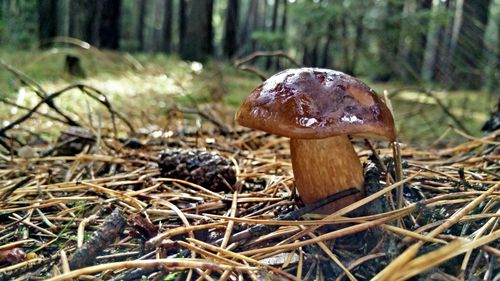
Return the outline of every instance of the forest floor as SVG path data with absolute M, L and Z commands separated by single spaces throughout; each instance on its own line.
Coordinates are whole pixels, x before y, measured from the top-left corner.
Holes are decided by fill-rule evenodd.
M 187 280 L 264 280 L 405 280 L 414 276 L 419 280 L 493 280 L 500 275 L 498 255 L 500 175 L 499 130 L 483 134 L 480 130 L 492 110 L 493 96 L 481 92 L 425 90 L 406 85 L 369 83 L 379 94 L 386 90 L 393 107 L 401 143 L 401 152 L 395 154 L 387 142 L 372 143 L 373 148 L 360 141 L 355 142 L 357 152 L 365 166 L 367 197 L 326 217 L 309 214 L 275 218 L 302 210 L 300 199 L 295 193 L 287 139 L 238 127 L 234 122 L 234 112 L 242 100 L 261 81 L 254 74 L 244 72 L 227 63 L 189 63 L 167 56 L 113 54 L 92 50 L 81 60 L 87 78 L 73 78 L 64 72 L 64 56 L 68 50 L 53 50 L 37 53 L 0 51 L 0 58 L 16 69 L 0 69 L 0 127 L 10 138 L 0 138 L 13 149 L 0 151 L 0 280 L 68 280 L 79 276 L 80 280 Z M 235 181 L 216 186 L 195 175 L 197 169 L 229 173 L 234 173 Z M 44 104 L 29 117 L 25 114 L 41 100 L 32 89 L 44 95 L 61 93 L 53 98 L 60 115 Z M 396 207 L 397 191 L 403 189 L 403 206 Z M 186 169 L 171 172 L 168 165 Z M 5 130 L 16 119 L 19 126 Z M 81 128 L 68 127 L 69 120 Z

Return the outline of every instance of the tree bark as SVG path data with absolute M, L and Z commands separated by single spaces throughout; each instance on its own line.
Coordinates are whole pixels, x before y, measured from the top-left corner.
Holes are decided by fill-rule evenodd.
M 145 47 L 145 38 L 144 34 L 145 24 L 145 18 L 147 1 L 145 0 L 139 0 L 138 15 L 137 33 L 138 47 L 138 51 L 144 51 Z
M 247 2 L 249 6 L 247 11 L 245 14 L 245 19 L 240 35 L 240 49 L 243 48 L 246 50 L 250 49 L 249 43 L 251 38 L 251 34 L 253 30 L 255 27 L 255 19 L 257 11 L 258 5 L 258 0 L 252 0 L 248 2 Z
M 223 46 L 223 52 L 225 57 L 229 58 L 233 57 L 236 52 L 238 48 L 237 36 L 238 32 L 239 12 L 239 0 L 228 0 L 227 10 L 226 11 L 225 30 Z
M 163 29 L 163 51 L 168 53 L 171 52 L 172 44 L 172 34 L 173 12 L 173 0 L 165 0 L 165 6 L 162 31 Z
M 83 33 L 82 28 L 83 16 L 84 16 L 82 12 L 84 6 L 82 2 L 82 0 L 71 0 L 70 3 L 69 11 L 70 15 L 69 24 L 69 36 L 71 37 L 83 39 Z
M 463 1 L 462 10 L 462 17 L 455 48 L 453 54 L 453 67 L 454 65 L 453 81 L 457 84 L 467 88 L 478 89 L 482 87 L 484 81 L 483 76 L 483 67 L 484 63 L 483 58 L 483 52 L 485 48 L 485 43 L 484 38 L 486 26 L 488 22 L 489 12 L 489 7 L 492 0 L 477 0 L 475 1 Z
M 447 86 L 453 86 L 452 79 L 453 81 L 452 72 L 452 54 L 450 53 L 451 49 L 452 33 L 454 22 L 453 24 L 453 19 L 450 19 L 446 25 L 439 28 L 436 50 L 436 54 L 434 58 L 434 62 L 432 70 L 433 72 L 433 80 Z M 444 8 L 451 12 L 454 9 L 455 1 L 451 0 L 446 0 L 442 3 L 444 4 Z
M 275 33 L 277 29 L 278 17 L 279 0 L 275 0 L 274 2 L 272 16 L 271 27 L 270 32 Z M 267 57 L 266 61 L 266 65 L 265 67 L 267 70 L 271 68 L 273 57 Z
M 378 41 L 379 49 L 379 62 L 388 65 L 383 72 L 377 74 L 376 80 L 382 81 L 386 81 L 391 79 L 398 75 L 399 66 L 395 63 L 397 58 L 399 42 L 399 38 L 401 22 L 401 16 L 403 9 L 402 1 L 393 1 L 389 0 L 387 3 L 385 12 L 382 18 L 382 30 L 380 30 L 380 37 Z
M 260 12 L 258 12 L 262 9 L 259 9 L 260 7 L 259 3 L 263 3 L 260 1 L 256 0 L 255 3 L 255 11 L 253 15 L 253 24 L 250 33 L 254 31 L 259 30 L 261 25 L 260 24 L 261 17 L 262 17 Z M 251 50 L 254 51 L 257 49 L 257 42 L 256 40 L 252 38 L 251 41 Z
M 86 9 L 85 20 L 84 41 L 85 41 L 95 46 L 98 42 L 98 30 L 100 25 L 101 15 L 101 8 L 97 0 L 90 0 L 85 2 Z
M 101 0 L 99 4 L 100 4 L 102 8 L 100 24 L 99 31 L 99 47 L 101 48 L 117 50 L 119 48 L 120 32 L 121 0 Z
M 287 23 L 288 9 L 287 0 L 283 0 L 281 21 L 280 30 L 281 34 L 286 38 L 287 37 L 286 35 Z M 278 42 L 278 47 L 281 51 L 282 50 L 285 48 L 284 40 L 280 40 L 282 41 Z M 280 69 L 280 57 L 276 57 L 276 60 L 275 69 Z
M 333 37 L 333 36 L 332 32 L 328 32 L 326 38 L 325 43 L 323 48 L 323 52 L 320 66 L 324 68 L 329 68 L 330 64 L 331 64 L 330 59 L 330 47 Z M 333 26 L 334 26 L 333 22 L 329 22 L 331 23 L 328 23 L 328 30 L 333 30 Z
M 179 20 L 178 24 L 179 28 L 179 45 L 181 49 L 184 44 L 185 37 L 187 30 L 187 22 L 188 18 L 187 9 L 187 0 L 180 0 L 179 3 Z
M 413 16 L 418 18 L 415 19 L 416 23 L 415 29 L 417 29 L 411 37 L 407 52 L 404 58 L 406 66 L 408 69 L 408 75 L 411 80 L 421 80 L 421 72 L 425 55 L 425 51 L 427 42 L 427 33 L 418 30 L 428 30 L 430 26 L 430 20 L 426 17 L 418 17 L 417 15 L 423 12 L 427 13 L 431 10 L 432 6 L 432 0 L 424 0 L 416 2 L 416 9 Z
M 46 44 L 50 39 L 57 36 L 58 20 L 57 22 L 58 16 L 58 0 L 38 0 L 38 9 L 39 19 L 38 24 L 40 45 L 44 47 L 49 47 Z
M 188 2 L 188 9 L 189 11 L 187 31 L 181 47 L 180 54 L 183 59 L 190 60 L 204 61 L 213 53 L 213 28 L 212 24 L 213 4 L 213 0 L 197 0 Z

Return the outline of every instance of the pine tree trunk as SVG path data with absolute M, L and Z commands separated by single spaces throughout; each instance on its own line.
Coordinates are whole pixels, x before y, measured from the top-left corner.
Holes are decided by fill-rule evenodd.
M 427 42 L 427 34 L 424 32 L 416 32 L 412 37 L 408 47 L 408 51 L 404 59 L 408 68 L 409 74 L 411 80 L 421 80 L 421 72 L 425 55 L 425 51 Z M 419 14 L 423 11 L 428 12 L 432 9 L 432 0 L 422 0 L 417 3 L 415 14 Z M 428 30 L 430 25 L 430 19 L 425 17 L 421 17 L 416 19 L 418 28 L 420 30 Z
M 69 36 L 71 37 L 83 39 L 82 23 L 83 21 L 82 19 L 83 15 L 82 10 L 84 6 L 82 2 L 82 0 L 71 0 L 70 3 L 69 11 L 70 15 L 69 24 Z
M 263 2 L 256 0 L 255 3 L 255 11 L 253 15 L 253 24 L 251 30 L 251 32 L 259 30 L 261 25 L 260 24 L 261 15 L 260 10 L 260 6 L 262 6 L 258 4 Z M 256 40 L 252 38 L 251 43 L 251 50 L 254 51 L 257 49 L 257 42 Z
M 197 0 L 188 2 L 188 24 L 187 29 L 180 52 L 182 58 L 188 60 L 204 61 L 213 53 L 213 28 L 212 24 L 213 4 L 213 0 Z
M 117 50 L 119 48 L 120 32 L 120 22 L 121 0 L 100 0 L 100 4 L 102 7 L 101 17 L 99 31 L 99 47 L 101 48 Z
M 286 39 L 287 20 L 288 10 L 287 0 L 283 0 L 283 5 L 280 29 L 280 31 Z M 276 56 L 276 60 L 275 69 L 280 69 L 280 58 Z M 278 47 L 281 51 L 282 50 L 285 48 L 284 41 L 280 41 L 279 43 L 278 41 Z
M 178 24 L 179 28 L 179 48 L 183 48 L 181 47 L 184 46 L 185 42 L 184 42 L 187 30 L 187 22 L 188 18 L 187 9 L 187 0 L 180 0 L 179 3 L 179 20 Z
M 278 19 L 278 15 L 279 1 L 277 0 L 274 1 L 272 16 L 271 27 L 270 32 L 274 33 L 275 31 L 276 33 Z M 267 70 L 271 68 L 273 57 L 267 57 L 266 61 L 266 65 L 265 67 Z
M 58 16 L 58 0 L 38 0 L 38 8 L 39 20 L 38 24 L 40 45 L 43 47 L 49 47 L 46 44 L 50 39 L 57 36 L 58 20 L 57 22 Z
M 165 1 L 163 24 L 162 31 L 163 29 L 163 46 L 162 50 L 167 53 L 171 52 L 172 44 L 172 34 L 173 12 L 173 0 L 165 0 L 166 2 Z
M 241 30 L 240 43 L 240 50 L 242 47 L 246 50 L 250 49 L 249 42 L 251 38 L 251 32 L 252 34 L 254 27 L 255 29 L 255 19 L 257 11 L 258 5 L 258 0 L 252 0 L 246 3 L 250 3 L 249 4 L 247 13 L 243 13 L 247 16 L 245 16 L 245 21 Z
M 454 23 L 452 18 L 450 19 L 447 25 L 439 28 L 437 44 L 433 67 L 433 80 L 447 86 L 453 86 L 452 80 L 452 56 L 451 52 L 452 32 Z M 453 11 L 454 9 L 455 1 L 447 0 L 443 3 L 445 8 L 449 11 Z
M 95 46 L 98 42 L 98 30 L 100 25 L 101 15 L 101 8 L 98 0 L 90 0 L 85 2 L 86 7 L 85 22 L 84 41 L 85 41 Z
M 379 49 L 379 62 L 387 64 L 387 66 L 383 72 L 377 74 L 376 80 L 385 81 L 389 80 L 398 75 L 399 65 L 396 64 L 399 44 L 399 39 L 401 23 L 401 15 L 403 11 L 403 4 L 399 1 L 387 0 L 385 13 L 382 17 L 382 29 L 380 32 L 378 41 Z
M 145 37 L 144 33 L 145 27 L 145 21 L 146 9 L 147 1 L 145 0 L 139 0 L 138 15 L 137 34 L 138 46 L 138 50 L 140 51 L 144 51 L 145 49 Z
M 453 63 L 454 67 L 453 78 L 455 85 L 459 85 L 467 88 L 478 89 L 482 87 L 484 81 L 483 72 L 484 59 L 483 61 L 485 45 L 484 37 L 489 15 L 489 7 L 492 0 L 476 0 L 474 1 L 464 1 L 462 8 L 462 18 L 460 27 L 458 32 L 458 36 L 453 54 Z
M 233 57 L 237 50 L 238 49 L 237 40 L 239 16 L 239 0 L 228 0 L 228 4 L 226 13 L 225 28 L 224 40 L 223 45 L 223 52 L 225 57 L 229 58 Z

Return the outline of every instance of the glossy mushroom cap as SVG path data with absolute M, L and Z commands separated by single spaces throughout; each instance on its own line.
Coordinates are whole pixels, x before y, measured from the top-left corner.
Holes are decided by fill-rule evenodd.
M 394 140 L 395 136 L 394 122 L 390 111 L 371 88 L 356 78 L 334 70 L 315 68 L 301 68 L 299 69 L 289 69 L 276 74 L 257 87 L 244 102 L 237 113 L 237 121 L 244 126 L 291 138 L 310 139 L 323 138 L 340 135 L 356 135 L 366 137 L 375 137 Z

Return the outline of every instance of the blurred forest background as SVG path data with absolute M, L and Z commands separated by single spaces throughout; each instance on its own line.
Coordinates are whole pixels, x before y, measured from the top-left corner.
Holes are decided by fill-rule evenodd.
M 8 120 L 36 103 L 38 96 L 27 94 L 26 81 L 19 83 L 19 72 L 38 82 L 48 93 L 61 89 L 71 83 L 86 83 L 107 94 L 118 108 L 129 111 L 129 117 L 155 123 L 157 118 L 150 111 L 155 107 L 160 117 L 178 103 L 195 107 L 203 103 L 223 102 L 234 109 L 260 81 L 259 77 L 266 77 L 286 68 L 301 66 L 325 67 L 342 71 L 360 78 L 381 94 L 387 90 L 394 105 L 397 125 L 402 138 L 407 141 L 437 140 L 449 130 L 449 123 L 464 132 L 477 136 L 500 98 L 500 0 L 223 0 L 0 0 L 0 61 L 4 66 L 0 70 L 0 119 Z M 82 119 L 79 95 L 57 99 L 76 118 Z M 224 122 L 234 122 L 232 112 L 218 112 Z M 41 123 L 47 131 L 54 127 L 49 123 Z M 175 101 L 167 100 L 173 96 L 177 97 Z
M 182 59 L 201 61 L 211 58 L 235 58 L 257 51 L 283 50 L 306 66 L 334 68 L 354 75 L 365 76 L 378 81 L 400 80 L 406 83 L 423 82 L 437 83 L 448 88 L 486 89 L 492 91 L 499 87 L 500 54 L 499 50 L 500 0 L 370 0 L 364 1 L 342 0 L 154 0 L 2 0 L 0 7 L 0 43 L 5 48 L 21 48 L 50 47 L 56 37 L 71 37 L 80 39 L 96 47 L 131 52 L 152 52 L 177 53 Z M 264 69 L 279 69 L 281 61 L 270 58 L 261 62 Z

